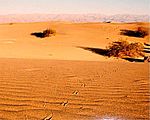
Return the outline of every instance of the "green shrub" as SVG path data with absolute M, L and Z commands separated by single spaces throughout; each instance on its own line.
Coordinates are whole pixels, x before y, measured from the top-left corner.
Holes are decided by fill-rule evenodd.
M 138 42 L 134 43 L 130 43 L 126 41 L 117 41 L 112 43 L 107 47 L 108 51 L 107 55 L 110 57 L 118 57 L 122 58 L 127 57 L 138 57 L 142 56 L 143 58 L 144 54 L 143 52 L 144 46 L 140 43 Z

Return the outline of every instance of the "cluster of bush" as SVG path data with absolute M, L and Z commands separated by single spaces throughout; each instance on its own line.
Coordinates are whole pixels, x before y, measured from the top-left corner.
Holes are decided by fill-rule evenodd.
M 56 31 L 52 29 L 47 29 L 42 32 L 35 32 L 30 34 L 33 35 L 34 35 L 34 36 L 42 38 L 49 37 L 56 34 Z
M 107 48 L 107 56 L 112 57 L 112 56 L 115 57 L 123 58 L 126 57 L 144 57 L 145 55 L 144 50 L 143 52 L 144 48 L 144 45 L 141 43 L 140 42 L 130 43 L 129 42 L 124 40 L 119 40 L 121 41 L 118 41 L 110 43 L 109 47 L 108 45 Z M 138 27 L 137 30 L 121 30 L 121 34 L 124 35 L 130 36 L 133 37 L 138 37 L 143 38 L 148 35 L 149 35 L 149 29 L 147 28 L 142 27 Z
M 143 44 L 142 44 L 138 42 L 134 43 L 130 43 L 126 41 L 122 41 L 124 40 L 120 41 L 117 41 L 110 44 L 107 48 L 107 56 L 112 57 L 117 57 L 121 58 L 128 57 L 142 57 L 140 56 L 144 57 L 144 53 L 143 51 L 144 47 Z
M 124 35 L 134 37 L 138 37 L 143 38 L 149 34 L 149 32 L 148 28 L 140 27 L 138 27 L 137 30 L 133 31 L 134 30 L 121 30 L 121 34 Z

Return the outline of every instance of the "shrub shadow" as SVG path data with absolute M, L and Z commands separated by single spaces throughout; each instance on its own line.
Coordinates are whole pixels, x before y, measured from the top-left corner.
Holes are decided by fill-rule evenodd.
M 144 62 L 144 59 L 140 59 L 132 58 L 121 58 L 130 62 Z
M 93 52 L 93 53 L 107 57 L 109 57 L 108 54 L 108 49 L 94 48 L 89 47 L 85 47 L 77 46 L 77 48 L 79 48 Z M 130 62 L 144 62 L 144 59 L 130 58 L 121 58 Z
M 143 48 L 146 50 L 150 50 L 150 48 Z
M 44 38 L 44 36 L 45 38 L 44 33 L 40 32 L 34 32 L 36 33 L 31 33 L 31 35 L 41 38 Z
M 146 43 L 143 44 L 146 46 L 150 46 L 150 44 Z
M 150 50 L 143 50 L 143 52 L 148 53 L 150 53 Z
M 146 32 L 142 31 L 140 31 L 136 30 L 138 31 L 128 30 L 122 29 L 124 30 L 119 30 L 122 32 L 119 34 L 132 37 L 138 37 L 143 38 L 148 34 Z
M 107 49 L 96 48 L 86 47 L 82 47 L 78 46 L 78 48 L 83 48 L 81 49 L 87 50 L 100 55 L 105 56 L 109 56 L 107 55 L 108 51 Z

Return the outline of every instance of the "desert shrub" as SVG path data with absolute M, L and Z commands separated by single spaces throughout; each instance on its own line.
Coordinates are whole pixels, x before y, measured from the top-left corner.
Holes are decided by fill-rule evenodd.
M 42 38 L 49 37 L 56 34 L 56 31 L 52 29 L 47 29 L 42 32 L 35 32 L 30 34 L 33 35 L 34 35 L 34 36 Z
M 56 33 L 56 31 L 52 29 L 47 29 L 43 31 L 43 35 L 44 37 L 48 37 L 52 35 L 55 35 Z
M 144 54 L 143 52 L 144 46 L 140 43 L 138 42 L 134 43 L 130 43 L 126 41 L 124 41 L 120 40 L 122 41 L 117 41 L 110 44 L 107 48 L 108 50 L 107 55 L 110 57 L 118 57 L 122 58 L 127 57 L 138 57 L 142 56 L 143 58 Z
M 143 38 L 149 34 L 149 32 L 147 28 L 142 27 L 138 27 L 137 30 L 133 31 L 134 30 L 121 30 L 121 34 L 123 35 L 135 37 L 139 37 Z

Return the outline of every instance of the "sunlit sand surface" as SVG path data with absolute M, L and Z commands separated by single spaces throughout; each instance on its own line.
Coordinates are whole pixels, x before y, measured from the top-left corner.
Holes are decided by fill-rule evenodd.
M 0 120 L 149 120 L 149 72 L 148 63 L 140 62 L 135 62 L 133 63 L 125 60 L 112 58 L 108 58 L 90 51 L 81 48 L 83 47 L 98 48 L 105 48 L 109 42 L 120 39 L 128 39 L 129 41 L 148 42 L 148 37 L 142 38 L 129 37 L 120 35 L 120 29 L 135 29 L 140 23 L 128 24 L 120 24 L 94 23 L 78 24 L 62 22 L 52 22 L 48 23 L 23 23 L 25 24 L 18 23 L 12 25 L 6 24 L 1 24 L 0 27 Z M 44 30 L 44 29 L 51 27 L 57 31 L 56 36 L 41 39 L 30 35 L 30 33 Z M 148 23 L 142 23 L 141 26 L 148 26 Z

